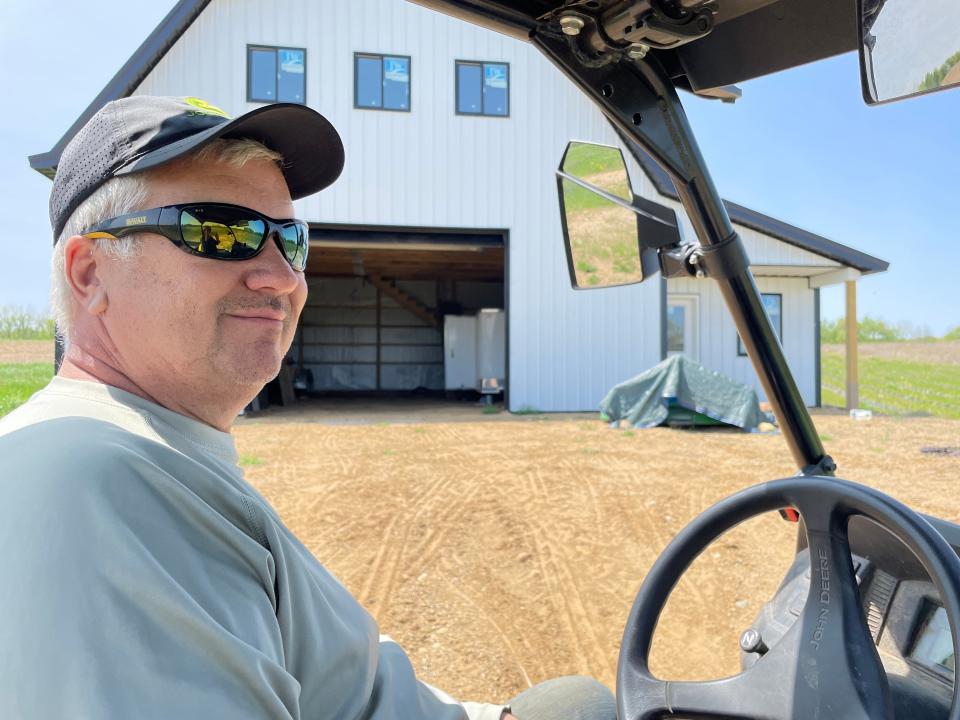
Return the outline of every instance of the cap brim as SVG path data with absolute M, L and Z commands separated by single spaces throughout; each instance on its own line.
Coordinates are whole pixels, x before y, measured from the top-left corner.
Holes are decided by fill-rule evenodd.
M 339 135 L 331 123 L 319 113 L 304 105 L 285 103 L 278 103 L 261 107 L 241 116 L 140 156 L 113 174 L 118 175 L 141 171 L 164 164 L 195 150 L 216 138 L 252 139 L 281 154 L 284 159 L 281 168 L 293 200 L 316 193 L 332 184 L 341 173 L 344 163 L 344 148 Z

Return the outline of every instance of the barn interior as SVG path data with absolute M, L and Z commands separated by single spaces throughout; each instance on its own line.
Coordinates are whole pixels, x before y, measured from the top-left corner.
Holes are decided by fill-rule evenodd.
M 291 390 L 299 397 L 406 397 L 417 396 L 503 399 L 506 382 L 506 232 L 328 226 L 311 226 L 310 253 L 306 272 L 309 294 L 284 371 L 259 403 L 287 404 Z

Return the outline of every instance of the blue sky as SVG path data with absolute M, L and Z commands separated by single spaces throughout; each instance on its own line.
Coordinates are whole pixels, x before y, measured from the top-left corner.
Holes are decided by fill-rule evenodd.
M 733 106 L 681 95 L 715 181 L 724 197 L 890 261 L 888 273 L 863 279 L 859 286 L 859 313 L 929 327 L 936 335 L 960 324 L 960 295 L 951 252 L 956 234 L 954 212 L 960 202 L 954 167 L 960 159 L 960 89 L 869 109 L 862 103 L 856 55 L 850 54 L 743 84 L 743 98 Z M 119 0 L 66 3 L 49 0 L 7 0 L 0 4 L 0 66 L 8 103 L 0 119 L 0 207 L 5 224 L 6 261 L 0 264 L 0 305 L 26 306 L 38 311 L 46 309 L 50 244 L 47 205 L 50 182 L 28 167 L 26 155 L 47 151 L 175 3 L 171 0 Z M 841 288 L 823 290 L 822 316 L 833 319 L 844 313 Z

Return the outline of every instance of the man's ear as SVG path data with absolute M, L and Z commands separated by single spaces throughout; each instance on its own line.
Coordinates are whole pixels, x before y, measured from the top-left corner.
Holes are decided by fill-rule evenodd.
M 80 308 L 92 315 L 100 315 L 107 309 L 108 301 L 106 289 L 102 283 L 101 270 L 94 255 L 95 240 L 79 235 L 74 235 L 64 240 L 64 270 L 66 279 L 71 288 L 75 300 Z

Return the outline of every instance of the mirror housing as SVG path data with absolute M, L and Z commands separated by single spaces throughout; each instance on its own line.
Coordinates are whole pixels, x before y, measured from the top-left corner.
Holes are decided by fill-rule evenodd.
M 921 3 L 911 0 L 857 0 L 857 21 L 861 79 L 864 101 L 869 105 L 881 104 L 960 85 L 960 4 L 953 0 L 925 0 Z
M 558 190 L 565 247 L 571 286 L 576 289 L 595 289 L 640 283 L 660 270 L 658 250 L 677 245 L 680 239 L 675 211 L 634 194 L 622 153 L 619 148 L 582 142 L 569 142 L 557 171 Z

